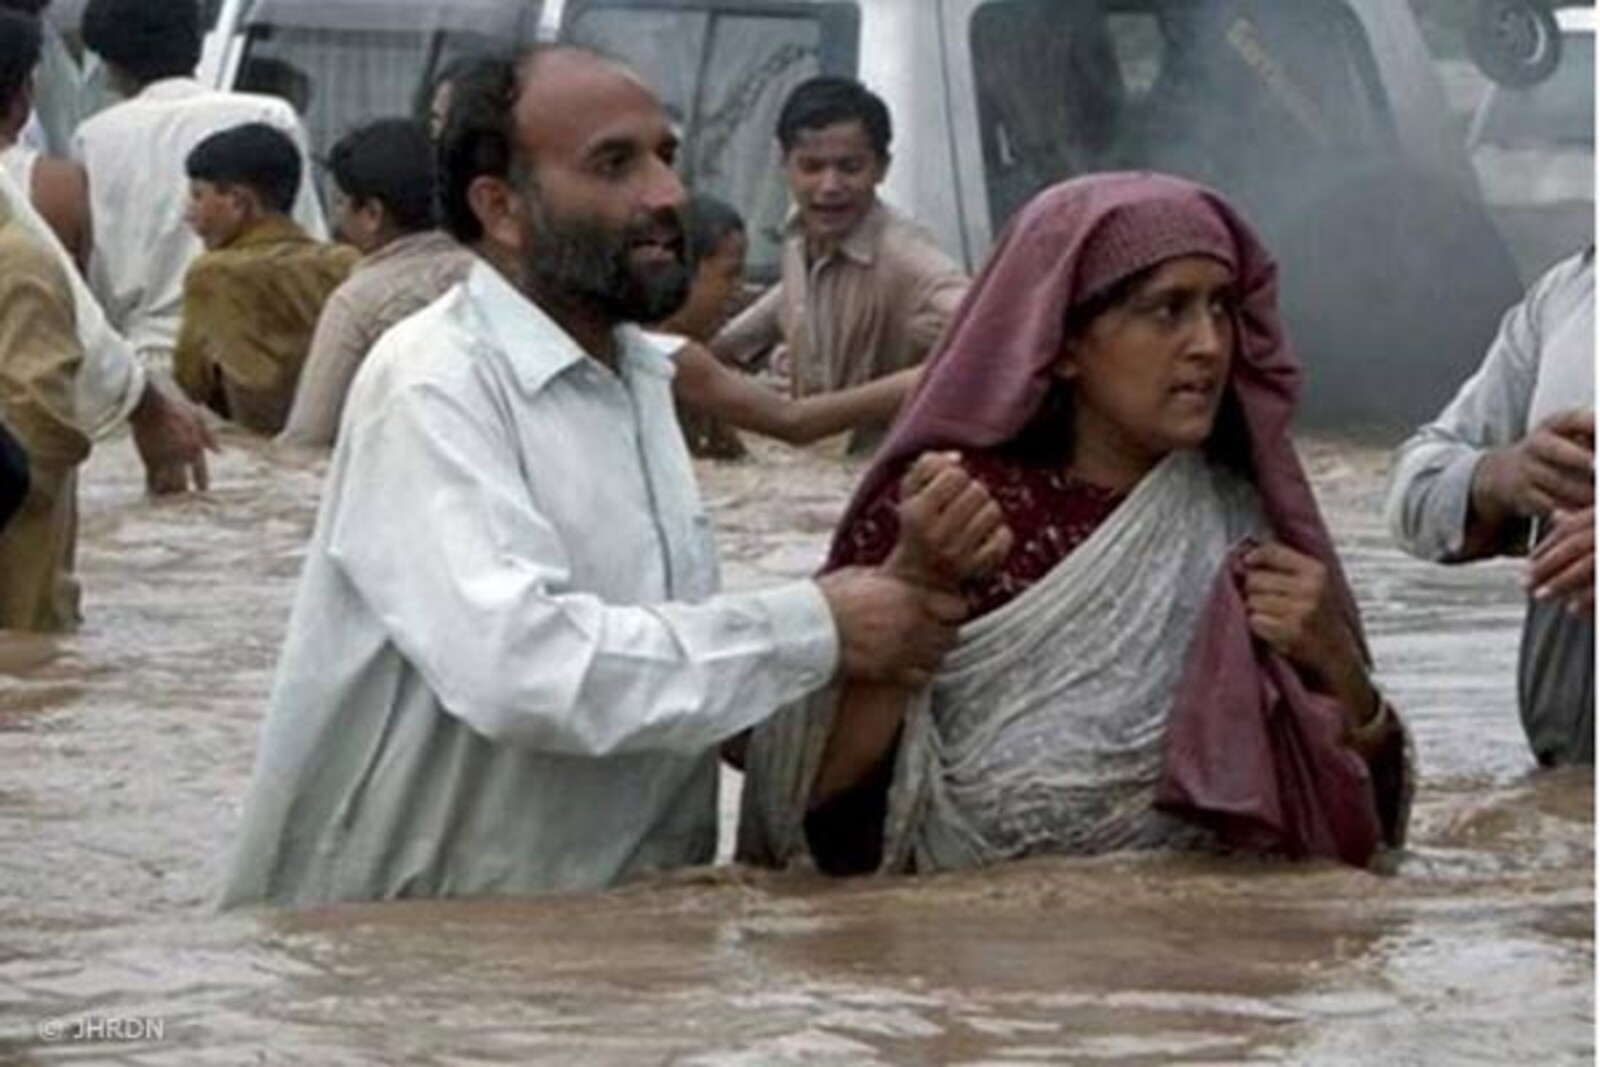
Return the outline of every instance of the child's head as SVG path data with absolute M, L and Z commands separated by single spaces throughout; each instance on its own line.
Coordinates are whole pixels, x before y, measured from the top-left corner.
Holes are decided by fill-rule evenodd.
M 302 165 L 300 151 L 283 131 L 266 123 L 250 123 L 215 133 L 199 142 L 186 159 L 186 172 L 190 182 L 190 199 L 185 219 L 210 250 L 228 245 L 255 222 L 272 214 L 287 214 L 292 208 L 301 178 Z
M 709 340 L 731 316 L 737 305 L 741 292 L 747 247 L 745 224 L 739 213 L 724 201 L 708 195 L 693 195 L 688 202 L 685 221 L 687 258 L 693 273 L 692 285 L 685 303 L 670 321 L 673 329 L 696 340 Z

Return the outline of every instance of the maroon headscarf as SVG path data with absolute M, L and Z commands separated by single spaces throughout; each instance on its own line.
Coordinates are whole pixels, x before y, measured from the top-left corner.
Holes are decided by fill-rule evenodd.
M 1253 475 L 1266 517 L 1278 540 L 1326 565 L 1340 605 L 1359 641 L 1362 636 L 1355 603 L 1291 439 L 1290 427 L 1301 375 L 1279 321 L 1275 263 L 1243 219 L 1215 192 L 1181 179 L 1152 173 L 1112 173 L 1073 179 L 1042 192 L 1013 219 L 958 309 L 921 382 L 876 456 L 839 527 L 842 532 L 887 483 L 924 451 L 992 448 L 1014 439 L 1037 414 L 1054 379 L 1070 311 L 1133 274 L 1175 257 L 1204 254 L 1232 266 L 1239 295 L 1235 352 L 1228 386 L 1244 425 Z M 1342 713 L 1330 699 L 1306 692 L 1291 668 L 1248 634 L 1236 557 L 1220 573 L 1180 683 L 1169 724 L 1159 797 L 1163 806 L 1215 826 L 1227 840 L 1364 863 L 1383 837 L 1364 760 L 1341 743 Z

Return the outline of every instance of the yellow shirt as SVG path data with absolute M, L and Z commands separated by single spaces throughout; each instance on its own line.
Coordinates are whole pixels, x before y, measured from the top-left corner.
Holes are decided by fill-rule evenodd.
M 283 428 L 319 316 L 331 293 L 343 282 L 360 255 L 352 248 L 315 241 L 285 216 L 273 216 L 255 225 L 226 246 L 201 255 L 189 269 L 184 282 L 183 319 L 173 360 L 176 380 L 189 396 L 245 427 L 269 435 Z
M 71 573 L 76 531 L 75 468 L 88 456 L 90 441 L 76 422 L 74 382 L 83 357 L 75 330 L 73 297 L 66 277 L 50 253 L 13 220 L 4 201 L 0 199 L 0 418 L 29 456 L 30 488 L 21 508 L 0 533 L 0 629 L 57 631 L 73 629 L 78 621 L 78 587 Z

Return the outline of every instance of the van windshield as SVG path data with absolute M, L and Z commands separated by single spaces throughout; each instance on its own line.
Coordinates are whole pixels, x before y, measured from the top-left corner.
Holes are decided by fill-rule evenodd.
M 499 50 L 535 39 L 541 0 L 453 0 L 449 3 L 425 3 L 418 0 L 256 0 L 245 13 L 246 38 L 235 82 L 237 88 L 283 96 L 304 118 L 315 156 L 323 156 L 340 136 L 363 122 L 382 117 L 426 115 L 428 90 L 436 73 L 461 54 Z
M 1223 190 L 1258 218 L 1270 218 L 1281 194 L 1379 150 L 1394 137 L 1362 28 L 1339 0 L 1233 0 L 1227 3 L 1195 3 L 1190 0 L 1088 0 L 1068 4 L 1042 0 L 993 0 L 976 11 L 969 26 L 988 196 L 995 230 L 1036 191 L 1065 177 L 1097 170 L 1147 168 L 1182 174 Z
M 776 164 L 775 130 L 778 111 L 791 88 L 819 72 L 854 75 L 860 16 L 854 3 L 787 4 L 744 0 L 579 0 L 571 5 L 561 38 L 593 47 L 628 62 L 655 88 L 681 130 L 680 171 L 692 190 L 721 197 L 744 213 L 749 241 L 748 266 L 751 277 L 770 281 L 776 274 L 789 195 Z

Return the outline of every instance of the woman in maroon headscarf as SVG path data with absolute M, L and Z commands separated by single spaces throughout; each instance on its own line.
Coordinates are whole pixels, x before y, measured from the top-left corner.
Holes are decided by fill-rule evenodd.
M 1153 173 L 1078 178 L 1043 192 L 1015 218 L 959 310 L 922 383 L 860 486 L 835 539 L 828 566 L 887 565 L 965 591 L 975 614 L 933 684 L 915 692 L 855 686 L 823 693 L 778 715 L 751 738 L 738 853 L 747 861 L 785 864 L 809 853 L 825 871 L 928 870 L 979 865 L 1021 855 L 1213 844 L 1366 864 L 1381 847 L 1402 841 L 1409 794 L 1407 743 L 1398 718 L 1372 686 L 1357 610 L 1288 433 L 1300 374 L 1277 318 L 1275 265 L 1241 218 L 1213 191 Z M 985 528 L 975 517 L 997 505 L 1011 534 L 998 567 L 974 577 L 974 562 L 995 548 L 952 542 L 950 530 Z

